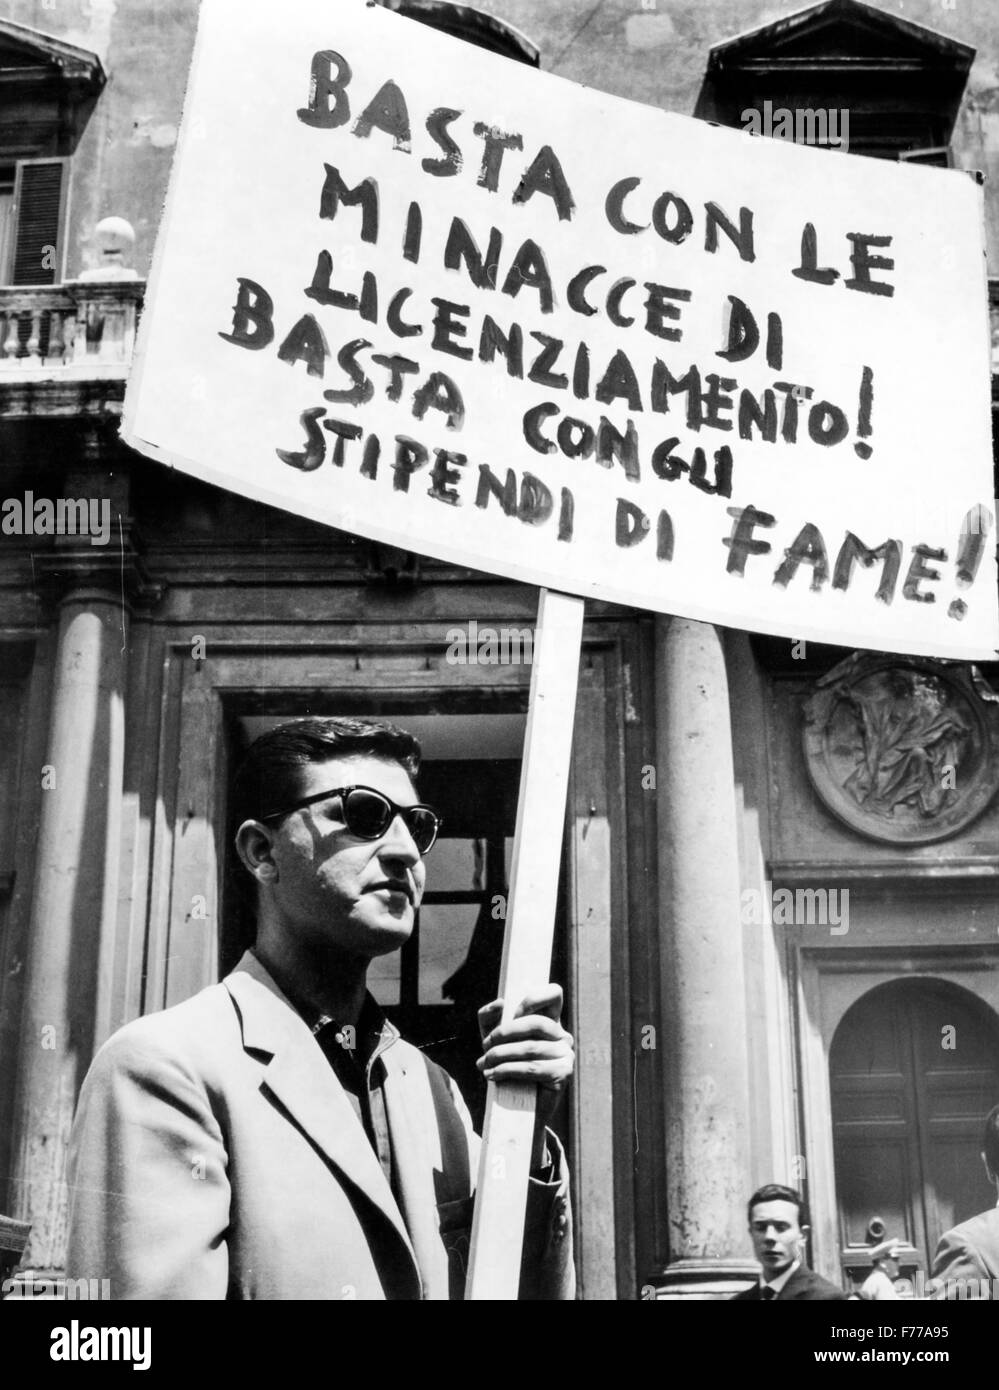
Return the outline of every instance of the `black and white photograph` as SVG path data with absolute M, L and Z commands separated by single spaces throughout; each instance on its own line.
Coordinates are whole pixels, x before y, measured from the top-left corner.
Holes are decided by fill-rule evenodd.
M 749 1315 L 697 1305 L 764 1300 L 852 1304 L 780 1323 L 797 1361 L 961 1365 L 983 1323 L 955 1305 L 999 1300 L 999 604 L 996 443 L 999 402 L 999 7 L 985 0 L 176 0 L 0 0 L 0 1303 L 10 1345 L 32 1332 L 32 1360 L 165 1371 L 200 1302 L 660 1302 L 656 1335 L 692 1325 L 704 1339 Z

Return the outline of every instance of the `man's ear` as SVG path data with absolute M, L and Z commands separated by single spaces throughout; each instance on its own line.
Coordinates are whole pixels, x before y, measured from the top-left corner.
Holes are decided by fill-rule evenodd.
M 990 1167 L 986 1154 L 983 1150 L 980 1155 L 984 1166 L 987 1179 L 991 1185 L 995 1185 L 999 1184 L 999 1174 L 995 1174 Z
M 235 836 L 235 847 L 243 865 L 256 881 L 261 884 L 271 884 L 277 880 L 278 871 L 272 855 L 273 833 L 264 823 L 256 820 L 247 820 L 242 823 Z

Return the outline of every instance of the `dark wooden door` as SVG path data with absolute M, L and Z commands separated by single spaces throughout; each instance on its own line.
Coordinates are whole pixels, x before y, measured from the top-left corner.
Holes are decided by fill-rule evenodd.
M 420 773 L 420 795 L 443 814 L 443 832 L 428 864 L 427 886 L 414 931 L 398 957 L 399 976 L 390 995 L 382 998 L 386 1011 L 405 1038 L 425 1051 L 454 1077 L 476 1123 L 481 1127 L 485 1105 L 485 1083 L 474 1063 L 481 1049 L 476 1010 L 498 996 L 511 853 L 516 817 L 521 762 L 515 760 L 425 761 Z
M 893 982 L 870 991 L 847 1012 L 837 1031 L 829 1054 L 836 1181 L 843 1263 L 848 1267 L 868 1243 L 868 1225 L 875 1216 L 883 1221 L 886 1235 L 910 1242 L 927 1269 L 941 1232 L 994 1202 L 979 1159 L 984 1117 L 999 1100 L 999 1019 L 970 992 L 944 982 L 914 979 Z

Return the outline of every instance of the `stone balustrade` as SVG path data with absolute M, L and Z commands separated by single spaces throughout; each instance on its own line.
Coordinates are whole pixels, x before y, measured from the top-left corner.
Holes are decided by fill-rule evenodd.
M 94 379 L 124 377 L 130 363 L 145 286 L 139 279 L 92 281 L 75 281 L 52 287 L 0 287 L 0 380 L 51 379 L 61 375 Z
M 107 280 L 73 281 L 55 287 L 0 287 L 0 379 L 42 377 L 63 373 L 100 379 L 125 376 L 134 346 L 135 333 L 146 284 L 138 279 Z M 989 303 L 991 322 L 991 363 L 995 385 L 999 376 L 999 276 L 989 280 Z

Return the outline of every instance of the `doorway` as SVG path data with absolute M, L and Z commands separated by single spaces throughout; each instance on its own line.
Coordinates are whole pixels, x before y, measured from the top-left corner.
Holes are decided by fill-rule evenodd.
M 994 1202 L 979 1159 L 984 1118 L 999 1099 L 999 1017 L 970 991 L 946 981 L 923 978 L 890 981 L 869 991 L 846 1011 L 830 1047 L 830 1090 L 841 1261 L 845 1272 L 870 1268 L 864 1252 L 880 1222 L 886 1237 L 895 1237 L 911 1246 L 909 1265 L 928 1271 L 941 1233 Z
M 229 787 L 237 759 L 257 731 L 295 717 L 339 713 L 389 720 L 414 731 L 424 747 L 425 767 L 419 790 L 449 821 L 428 860 L 428 893 L 417 936 L 397 971 L 372 972 L 371 981 L 402 1029 L 454 1075 L 473 1111 L 481 1108 L 479 1073 L 465 1074 L 480 1050 L 473 1009 L 496 994 L 491 984 L 508 875 L 531 671 L 527 663 L 451 665 L 440 656 L 447 648 L 445 620 L 421 623 L 409 618 L 404 628 L 379 625 L 231 641 L 205 629 L 212 660 L 192 661 L 189 641 L 170 644 L 164 669 L 164 717 L 159 727 L 157 798 L 162 810 L 152 845 L 147 918 L 141 922 L 141 1012 L 180 1002 L 226 974 L 254 938 L 252 902 L 240 893 Z M 555 1128 L 566 1142 L 573 1179 L 577 1264 L 584 1297 L 613 1298 L 635 1286 L 634 1094 L 640 1090 L 653 1115 L 661 1090 L 658 1054 L 644 1053 L 639 1068 L 632 1045 L 631 990 L 642 991 L 641 1020 L 656 1017 L 656 1004 L 645 988 L 658 969 L 630 971 L 630 940 L 638 933 L 644 957 L 654 937 L 654 880 L 644 859 L 643 807 L 625 796 L 625 750 L 637 768 L 649 761 L 652 726 L 638 715 L 639 633 L 616 622 L 592 623 L 584 633 L 552 976 L 565 984 L 565 1021 L 576 1039 L 577 1073 Z M 641 1156 L 649 1175 L 661 1174 L 656 1125 Z M 628 900 L 629 871 L 650 887 Z M 643 1225 L 640 1239 L 649 1244 L 662 1228 Z M 657 1178 L 650 1175 L 648 1207 L 652 1208 Z

